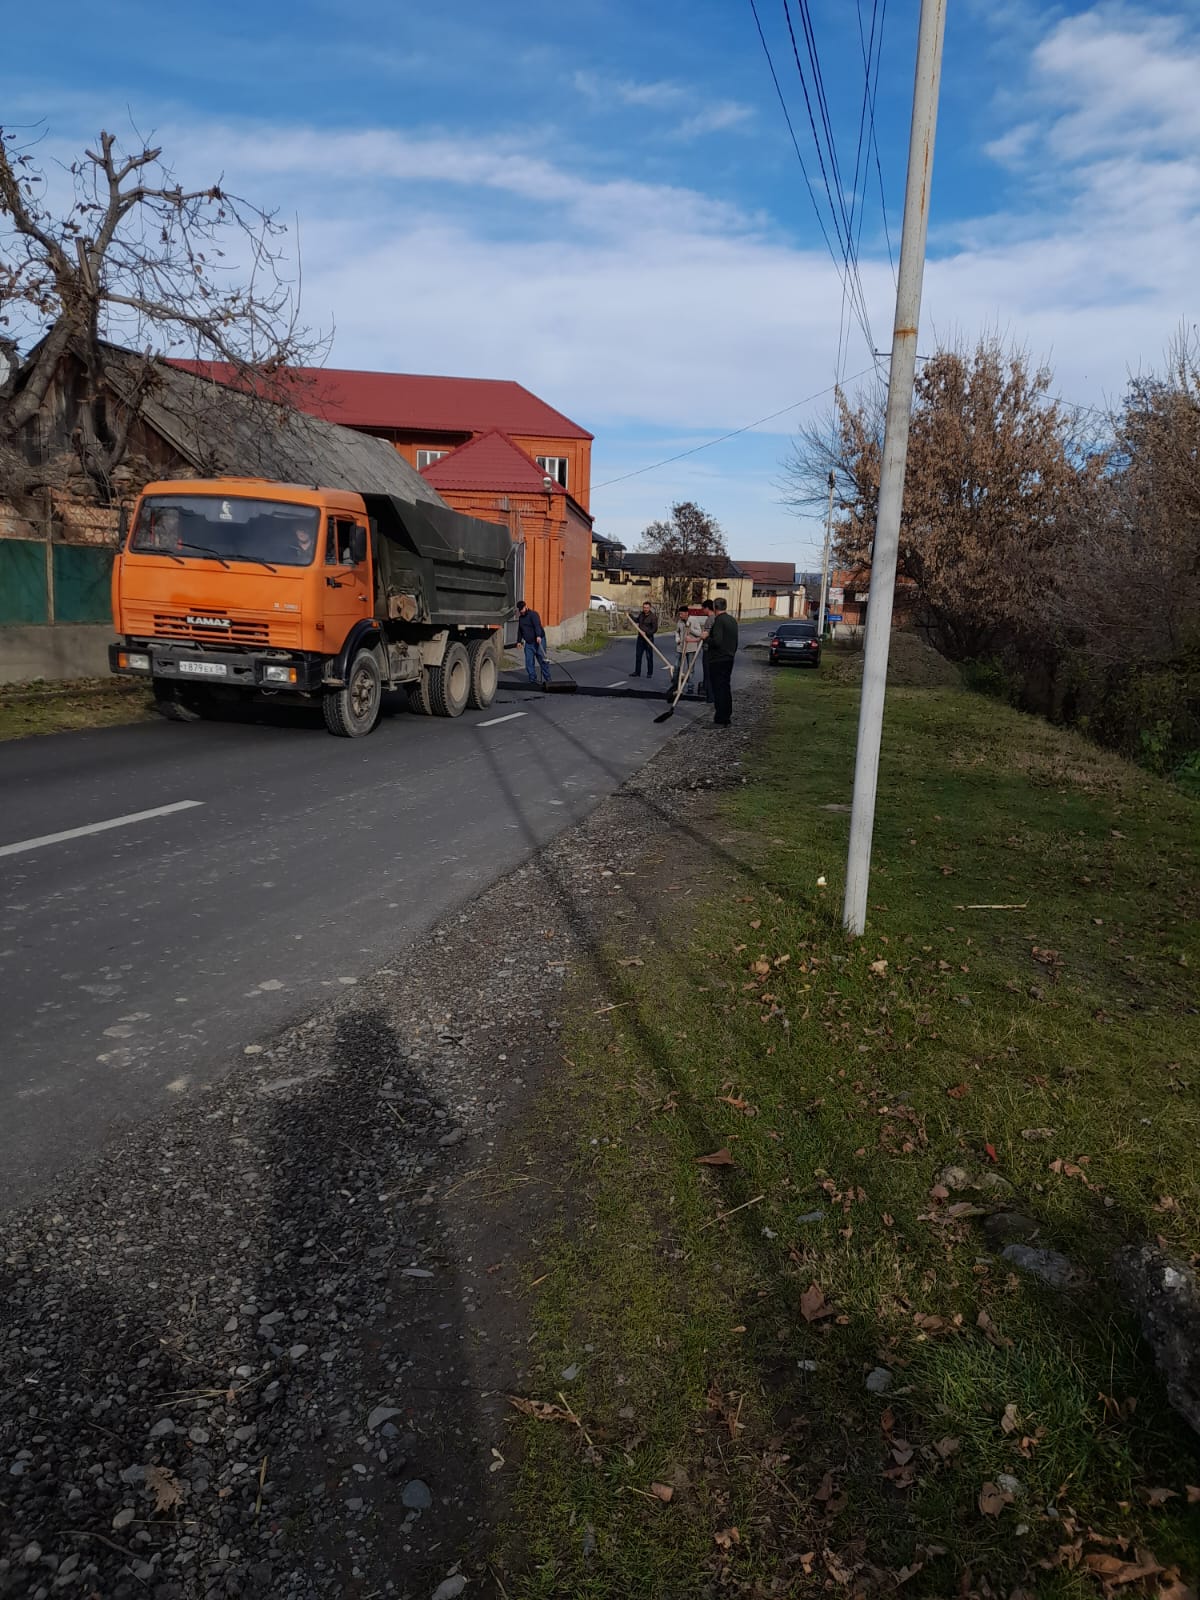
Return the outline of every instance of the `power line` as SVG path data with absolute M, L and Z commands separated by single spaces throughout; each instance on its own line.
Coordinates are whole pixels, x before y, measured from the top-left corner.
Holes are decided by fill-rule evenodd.
M 705 450 L 751 430 L 835 391 L 842 384 L 836 383 L 799 401 L 792 403 L 769 415 L 680 453 L 593 486 L 592 492 L 652 471 Z M 865 368 L 844 382 L 853 382 L 871 372 L 873 368 Z

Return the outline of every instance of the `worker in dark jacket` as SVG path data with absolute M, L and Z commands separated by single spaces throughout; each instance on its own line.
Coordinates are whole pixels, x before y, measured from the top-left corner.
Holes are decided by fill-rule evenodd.
M 653 640 L 657 632 L 659 620 L 657 614 L 649 601 L 644 601 L 639 614 L 630 613 L 630 618 L 639 631 L 636 644 L 634 677 L 640 677 L 643 657 L 645 657 L 647 677 L 654 677 L 654 655 L 652 646 L 648 641 Z
M 736 620 L 727 613 L 727 601 L 719 596 L 713 603 L 715 615 L 707 636 L 708 676 L 715 711 L 713 726 L 728 727 L 732 719 L 732 703 L 731 678 L 738 645 L 738 626 Z
M 530 684 L 537 686 L 537 667 L 541 668 L 543 688 L 549 684 L 551 676 L 549 663 L 546 653 L 545 631 L 538 613 L 521 600 L 517 607 L 518 617 L 517 636 L 524 649 L 525 667 Z

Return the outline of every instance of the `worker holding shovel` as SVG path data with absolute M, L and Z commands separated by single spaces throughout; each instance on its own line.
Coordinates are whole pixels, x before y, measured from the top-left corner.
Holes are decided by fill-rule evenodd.
M 638 634 L 635 655 L 635 666 L 632 677 L 640 677 L 643 657 L 645 658 L 647 678 L 652 678 L 654 674 L 654 646 L 653 641 L 658 629 L 658 617 L 649 600 L 642 602 L 640 615 L 628 613 L 630 620 Z

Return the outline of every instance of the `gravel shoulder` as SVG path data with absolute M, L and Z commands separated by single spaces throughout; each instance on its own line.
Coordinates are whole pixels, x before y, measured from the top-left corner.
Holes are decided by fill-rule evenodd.
M 572 1199 L 563 1189 L 560 1135 L 542 1102 L 559 1064 L 568 983 L 586 982 L 595 951 L 635 913 L 624 875 L 649 847 L 701 822 L 714 789 L 740 781 L 741 761 L 769 695 L 766 673 L 749 650 L 738 667 L 736 728 L 713 731 L 703 711 L 680 713 L 680 734 L 589 818 L 330 1007 L 246 1055 L 246 1069 L 161 1119 L 142 1125 L 39 1205 L 4 1219 L 0 1275 L 0 1595 L 209 1600 L 216 1596 L 413 1597 L 488 1593 L 492 1531 L 505 1506 L 512 1394 L 522 1392 L 530 1352 L 527 1290 L 539 1279 L 539 1249 Z

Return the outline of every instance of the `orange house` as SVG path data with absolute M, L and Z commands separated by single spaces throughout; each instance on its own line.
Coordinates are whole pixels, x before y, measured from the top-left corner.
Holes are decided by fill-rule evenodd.
M 524 598 L 539 613 L 552 644 L 584 632 L 590 597 L 591 520 L 570 494 L 498 428 L 479 435 L 422 469 L 422 476 L 455 509 L 482 520 L 505 523 L 525 549 Z
M 589 512 L 592 435 L 515 381 L 320 368 L 292 370 L 287 396 L 297 410 L 388 440 L 452 507 L 485 520 L 506 522 L 525 543 L 525 599 L 540 613 L 552 645 L 585 633 L 590 594 L 591 520 Z M 177 364 L 227 382 L 233 374 L 224 364 L 182 361 Z

